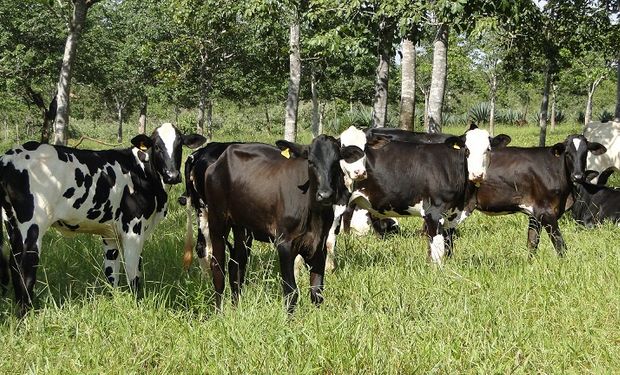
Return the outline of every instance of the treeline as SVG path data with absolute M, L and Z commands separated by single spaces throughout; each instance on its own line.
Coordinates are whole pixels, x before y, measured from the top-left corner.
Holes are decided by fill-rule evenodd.
M 620 37 L 618 0 L 454 0 L 414 1 L 258 0 L 239 1 L 156 0 L 0 0 L 0 84 L 0 111 L 5 129 L 28 118 L 38 129 L 43 141 L 66 144 L 70 118 L 115 119 L 118 125 L 118 141 L 122 141 L 123 127 L 129 116 L 135 116 L 141 132 L 145 130 L 150 107 L 167 108 L 172 117 L 183 109 L 196 110 L 196 129 L 211 135 L 213 100 L 226 100 L 245 106 L 267 107 L 281 104 L 285 138 L 296 139 L 299 101 L 312 102 L 312 132 L 320 134 L 325 103 L 347 103 L 350 108 L 369 107 L 368 125 L 400 127 L 439 133 L 445 123 L 474 121 L 488 124 L 492 132 L 495 120 L 519 125 L 535 122 L 540 126 L 540 143 L 545 144 L 547 123 L 570 118 L 574 121 L 620 119 L 620 50 L 617 43 Z M 397 107 L 398 116 L 388 116 L 389 107 Z

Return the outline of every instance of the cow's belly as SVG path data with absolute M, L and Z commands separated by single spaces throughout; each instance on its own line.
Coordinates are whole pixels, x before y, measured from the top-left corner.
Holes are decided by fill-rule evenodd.
M 361 208 L 366 210 L 371 213 L 374 217 L 380 218 L 397 217 L 407 217 L 409 216 L 424 217 L 429 207 L 429 203 L 422 200 L 411 205 L 402 205 L 398 208 L 392 207 L 375 207 L 371 201 L 372 199 L 362 191 L 357 190 L 352 193 L 350 202 L 355 204 Z
M 57 220 L 52 226 L 64 235 L 64 236 L 71 237 L 78 233 L 83 233 L 99 235 L 105 238 L 112 238 L 116 237 L 117 230 L 114 222 L 103 223 L 87 220 L 89 221 L 74 222 L 61 220 Z

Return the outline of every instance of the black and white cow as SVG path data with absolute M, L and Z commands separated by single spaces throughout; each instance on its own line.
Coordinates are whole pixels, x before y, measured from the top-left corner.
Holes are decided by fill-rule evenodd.
M 485 130 L 474 128 L 459 137 L 450 137 L 440 144 L 419 144 L 408 142 L 392 141 L 377 149 L 368 148 L 366 152 L 367 158 L 367 179 L 357 182 L 351 197 L 351 203 L 369 211 L 374 217 L 420 216 L 424 218 L 425 230 L 429 240 L 429 258 L 434 262 L 440 262 L 446 251 L 446 245 L 450 251 L 452 244 L 452 229 L 469 215 L 475 206 L 475 186 L 485 179 L 491 147 L 502 147 L 510 141 L 509 136 L 503 135 L 493 138 Z
M 184 135 L 171 124 L 167 123 L 157 128 L 151 136 L 139 135 L 132 139 L 133 148 L 98 151 L 82 150 L 66 147 L 30 142 L 6 152 L 0 159 L 0 201 L 12 250 L 9 261 L 16 298 L 23 314 L 31 305 L 43 234 L 52 226 L 66 234 L 81 232 L 101 235 L 103 239 L 105 275 L 114 286 L 118 283 L 120 266 L 119 249 L 123 250 L 125 269 L 128 282 L 134 291 L 138 289 L 140 274 L 140 255 L 145 241 L 166 214 L 167 206 L 167 186 L 181 182 L 180 166 L 182 159 L 182 145 L 196 148 L 206 140 L 198 134 Z M 0 280 L 7 282 L 7 277 L 3 276 Z
M 477 208 L 488 214 L 502 214 L 520 212 L 529 215 L 528 238 L 528 245 L 531 255 L 537 249 L 542 226 L 547 231 L 556 251 L 560 255 L 565 254 L 566 246 L 558 226 L 558 221 L 564 212 L 572 206 L 575 200 L 576 186 L 584 180 L 585 174 L 586 159 L 588 152 L 598 155 L 605 152 L 605 147 L 598 143 L 590 142 L 582 135 L 570 135 L 562 142 L 549 147 L 510 147 L 494 150 L 490 156 L 490 166 L 487 170 L 487 177 L 480 185 L 477 192 Z
M 584 129 L 583 134 L 588 141 L 602 144 L 608 151 L 601 154 L 588 154 L 586 169 L 598 172 L 600 174 L 591 181 L 596 184 L 605 184 L 609 176 L 615 171 L 620 171 L 620 122 L 609 121 L 611 122 L 589 122 Z
M 275 243 L 279 255 L 282 283 L 288 311 L 292 312 L 297 302 L 298 292 L 294 275 L 294 262 L 296 255 L 301 254 L 310 268 L 311 299 L 316 304 L 322 303 L 325 260 L 325 241 L 334 216 L 333 205 L 342 194 L 346 194 L 343 175 L 339 162 L 344 156 L 337 140 L 332 137 L 320 135 L 308 147 L 278 140 L 278 148 L 264 144 L 239 144 L 229 146 L 219 158 L 208 168 L 204 177 L 204 191 L 201 197 L 208 208 L 208 229 L 213 252 L 210 262 L 216 294 L 216 305 L 221 307 L 221 298 L 224 288 L 225 246 L 229 231 L 233 231 L 234 243 L 228 265 L 233 301 L 237 300 L 244 276 L 247 259 L 246 237 L 248 233 L 256 240 Z
M 600 224 L 605 221 L 610 221 L 614 223 L 620 223 L 620 189 L 586 182 L 582 182 L 575 185 L 575 202 L 571 209 L 571 216 L 580 224 L 590 228 Z M 595 177 L 597 172 L 589 171 L 585 174 L 590 174 Z

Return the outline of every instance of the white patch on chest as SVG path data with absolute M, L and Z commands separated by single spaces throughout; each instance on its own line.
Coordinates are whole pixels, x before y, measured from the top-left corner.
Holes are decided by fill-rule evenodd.
M 365 235 L 369 233 L 371 224 L 370 219 L 368 216 L 368 211 L 360 208 L 356 208 L 353 213 L 351 220 L 350 227 L 354 234 L 361 235 Z

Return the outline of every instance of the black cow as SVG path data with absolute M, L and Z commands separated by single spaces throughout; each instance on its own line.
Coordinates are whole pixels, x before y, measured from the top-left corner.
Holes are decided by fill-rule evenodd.
M 424 144 L 430 144 L 443 143 L 451 137 L 455 137 L 455 135 L 443 133 L 432 133 L 416 132 L 394 128 L 369 128 L 366 132 L 368 138 L 371 138 L 379 136 L 385 139 L 396 141 Z M 478 127 L 474 124 L 471 124 L 470 130 Z
M 442 144 L 418 144 L 409 142 L 391 141 L 381 148 L 375 149 L 367 149 L 367 179 L 356 183 L 351 199 L 351 203 L 368 210 L 375 217 L 416 216 L 424 217 L 425 230 L 429 238 L 429 258 L 435 262 L 440 262 L 445 252 L 445 247 L 452 248 L 452 229 L 469 215 L 475 206 L 474 200 L 476 185 L 485 178 L 489 152 L 492 146 L 501 147 L 511 139 L 503 135 L 492 139 L 485 130 L 475 128 L 468 131 L 461 137 L 450 137 Z
M 247 259 L 245 238 L 249 232 L 256 240 L 275 243 L 279 255 L 283 289 L 288 311 L 292 312 L 297 302 L 298 292 L 294 276 L 294 260 L 297 254 L 302 255 L 310 268 L 311 298 L 316 305 L 322 302 L 322 296 L 325 262 L 325 243 L 334 215 L 332 205 L 346 190 L 343 173 L 338 162 L 344 157 L 337 139 L 320 134 L 308 147 L 281 140 L 277 142 L 278 148 L 263 144 L 241 144 L 229 146 L 219 158 L 206 171 L 203 199 L 209 211 L 208 222 L 210 239 L 213 247 L 213 255 L 210 260 L 216 294 L 216 305 L 221 307 L 221 298 L 224 288 L 224 268 L 226 237 L 233 230 L 234 242 L 228 267 L 233 300 L 236 301 L 243 281 Z
M 590 228 L 600 224 L 604 221 L 610 221 L 614 223 L 620 223 L 620 189 L 608 187 L 603 185 L 586 182 L 582 182 L 575 185 L 576 192 L 575 202 L 571 209 L 571 216 L 580 224 Z M 587 171 L 590 176 L 595 177 L 598 172 L 592 171 Z
M 65 233 L 81 232 L 101 235 L 103 239 L 105 274 L 112 285 L 117 285 L 120 266 L 119 249 L 123 249 L 125 269 L 130 287 L 137 292 L 140 275 L 140 255 L 145 241 L 166 214 L 167 206 L 167 194 L 165 185 L 181 183 L 180 169 L 182 146 L 199 147 L 206 139 L 198 134 L 183 135 L 173 125 L 166 123 L 157 128 L 150 137 L 143 135 L 136 136 L 131 141 L 134 147 L 126 149 L 94 151 L 30 142 L 6 152 L 0 159 L 0 197 L 1 209 L 6 213 L 7 229 L 12 249 L 9 260 L 16 299 L 20 307 L 20 313 L 25 313 L 31 305 L 42 237 L 51 226 Z M 8 281 L 6 266 L 0 270 L 0 279 L 5 287 Z
M 490 166 L 487 171 L 487 177 L 481 184 L 477 192 L 477 208 L 485 213 L 496 214 L 523 212 L 529 216 L 528 237 L 528 246 L 531 255 L 538 248 L 541 227 L 544 226 L 550 237 L 557 253 L 562 256 L 567 248 L 558 227 L 558 221 L 564 212 L 571 207 L 575 199 L 576 187 L 578 183 L 583 182 L 588 151 L 596 155 L 605 152 L 605 147 L 598 143 L 588 141 L 581 135 L 569 135 L 563 143 L 558 143 L 550 147 L 511 147 L 495 150 L 491 153 Z

